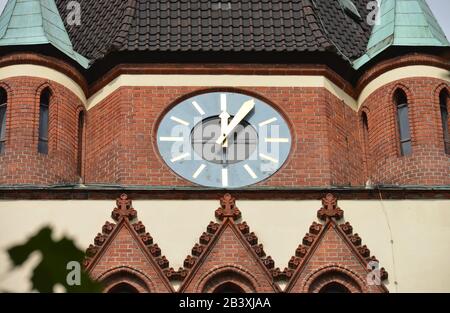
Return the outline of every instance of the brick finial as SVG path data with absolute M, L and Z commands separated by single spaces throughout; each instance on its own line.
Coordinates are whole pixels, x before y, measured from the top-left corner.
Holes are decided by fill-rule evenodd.
M 337 205 L 337 199 L 333 194 L 329 193 L 322 200 L 322 208 L 318 211 L 317 215 L 319 219 L 325 221 L 329 219 L 334 218 L 338 220 L 342 219 L 343 217 L 344 212 Z
M 115 207 L 112 213 L 112 217 L 115 221 L 119 221 L 122 218 L 127 218 L 130 220 L 132 220 L 137 217 L 137 213 L 132 206 L 132 200 L 127 198 L 129 197 L 125 194 L 122 194 L 116 201 L 116 209 Z
M 221 207 L 216 210 L 215 215 L 221 221 L 228 217 L 233 218 L 231 219 L 236 220 L 241 217 L 241 213 L 239 209 L 236 207 L 235 202 L 235 198 L 231 196 L 231 195 L 227 193 L 220 199 L 220 203 Z

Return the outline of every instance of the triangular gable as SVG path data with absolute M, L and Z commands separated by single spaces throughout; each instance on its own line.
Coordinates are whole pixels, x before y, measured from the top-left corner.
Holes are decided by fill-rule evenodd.
M 323 206 L 318 212 L 318 218 L 326 223 L 322 224 L 313 222 L 301 245 L 296 249 L 296 255 L 292 257 L 289 263 L 289 268 L 277 275 L 290 279 L 285 292 L 297 293 L 310 292 L 320 292 L 325 287 L 335 283 L 345 287 L 349 292 L 388 292 L 382 281 L 387 279 L 388 275 L 384 268 L 379 269 L 378 259 L 370 255 L 370 250 L 363 243 L 358 234 L 353 234 L 353 229 L 349 222 L 340 225 L 336 222 L 343 218 L 343 212 L 337 205 L 337 198 L 329 194 L 322 200 Z
M 132 207 L 132 203 L 124 193 L 117 201 L 117 206 L 112 213 L 112 217 L 118 224 L 106 222 L 102 229 L 102 233 L 100 233 L 95 237 L 94 244 L 89 247 L 86 252 L 85 268 L 94 280 L 98 280 L 104 283 L 106 291 L 118 283 L 125 282 L 131 285 L 140 292 L 155 292 L 159 293 L 168 292 L 174 292 L 167 277 L 169 273 L 173 272 L 173 269 L 169 269 L 169 263 L 165 257 L 161 255 L 161 250 L 158 245 L 153 243 L 153 238 L 146 232 L 145 227 L 140 221 L 132 223 L 137 217 L 137 213 Z
M 207 231 L 201 235 L 199 243 L 193 247 L 192 254 L 187 257 L 184 263 L 186 278 L 178 291 L 192 293 L 213 292 L 222 285 L 230 282 L 240 287 L 241 291 L 248 292 L 271 293 L 280 291 L 278 287 L 273 281 L 272 273 L 274 266 L 274 262 L 270 257 L 266 257 L 262 244 L 258 244 L 258 239 L 246 223 L 235 223 L 242 216 L 239 210 L 235 205 L 235 199 L 227 193 L 221 200 L 221 207 L 215 211 L 220 224 L 212 222 L 207 226 Z

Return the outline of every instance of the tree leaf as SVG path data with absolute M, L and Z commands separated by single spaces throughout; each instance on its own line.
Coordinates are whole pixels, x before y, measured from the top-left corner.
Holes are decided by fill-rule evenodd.
M 53 292 L 55 285 L 60 284 L 64 286 L 67 292 L 100 292 L 101 288 L 100 284 L 91 280 L 88 274 L 83 271 L 80 274 L 80 285 L 69 286 L 67 282 L 67 276 L 69 272 L 66 267 L 69 262 L 75 261 L 81 263 L 84 257 L 84 252 L 77 248 L 73 240 L 64 237 L 58 241 L 54 241 L 51 236 L 53 230 L 49 227 L 45 227 L 32 237 L 24 244 L 9 248 L 7 251 L 15 267 L 22 265 L 34 251 L 40 251 L 42 258 L 39 264 L 34 268 L 31 280 L 32 284 L 32 289 L 40 292 L 49 293 Z

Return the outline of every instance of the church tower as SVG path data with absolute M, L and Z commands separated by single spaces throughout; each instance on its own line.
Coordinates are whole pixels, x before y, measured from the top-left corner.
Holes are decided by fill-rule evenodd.
M 48 225 L 56 238 L 68 237 L 86 254 L 79 260 L 84 271 L 107 292 L 196 293 L 323 293 L 450 292 L 448 247 L 450 212 L 450 149 L 449 121 L 450 43 L 425 0 L 230 0 L 226 1 L 168 0 L 8 0 L 0 16 L 0 243 L 0 275 L 6 275 L 0 287 L 12 291 L 26 291 L 33 288 L 27 280 L 33 266 L 16 268 L 5 274 L 12 262 L 6 249 L 26 240 Z

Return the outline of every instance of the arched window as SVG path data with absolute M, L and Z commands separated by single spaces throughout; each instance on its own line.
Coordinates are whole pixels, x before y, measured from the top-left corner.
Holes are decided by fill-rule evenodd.
M 220 285 L 214 289 L 213 293 L 245 293 L 245 291 L 239 286 L 231 282 L 228 282 L 221 285 Z
M 362 129 L 363 133 L 363 139 L 364 159 L 365 165 L 366 167 L 366 171 L 368 171 L 368 163 L 370 151 L 369 140 L 369 135 L 368 118 L 366 112 L 363 112 L 361 116 Z
M 1 88 L 0 89 L 0 153 L 1 155 L 4 151 L 5 147 L 6 135 L 6 122 L 7 102 L 7 94 L 5 89 Z
M 151 292 L 150 287 L 150 280 L 146 276 L 139 272 L 130 268 L 126 267 L 119 267 L 110 270 L 102 274 L 97 280 L 102 284 L 104 288 L 104 292 L 109 293 L 140 293 Z
M 319 293 L 350 293 L 350 291 L 348 288 L 341 284 L 336 282 L 332 282 L 322 287 L 319 291 Z
M 407 97 L 405 93 L 401 90 L 397 90 L 394 98 L 396 106 L 397 112 L 397 120 L 399 133 L 400 145 L 400 151 L 402 156 L 406 156 L 411 155 L 412 151 L 412 146 L 410 130 L 409 117 L 409 109 Z
M 44 154 L 48 154 L 48 144 L 49 122 L 49 109 L 50 105 L 51 93 L 49 88 L 45 88 L 42 92 L 40 98 L 40 103 L 39 126 L 38 150 L 38 152 Z
M 363 284 L 364 280 L 357 276 L 353 273 L 343 268 L 339 267 L 329 267 L 331 268 L 326 268 L 315 273 L 305 284 L 303 291 L 310 293 L 358 293 L 363 292 Z
M 367 115 L 364 111 L 361 116 L 362 125 L 363 127 L 363 131 L 364 139 L 365 139 L 367 143 L 367 141 L 369 137 L 368 119 Z
M 139 293 L 138 290 L 129 284 L 125 283 L 120 283 L 116 285 L 109 290 L 108 293 Z
M 440 107 L 442 126 L 444 139 L 445 153 L 450 154 L 450 137 L 449 133 L 448 114 L 448 102 L 449 96 L 448 91 L 444 89 L 445 90 L 442 90 L 439 97 L 440 103 Z
M 85 117 L 84 111 L 79 112 L 78 121 L 78 135 L 77 156 L 77 172 L 79 177 L 83 176 L 82 175 L 82 163 L 83 143 L 83 136 L 84 122 L 85 120 L 84 115 Z
M 205 279 L 205 284 L 199 287 L 198 292 L 205 293 L 250 293 L 257 292 L 255 285 L 252 281 L 250 276 L 248 276 L 245 272 L 241 272 L 240 270 L 236 269 L 222 268 L 224 269 L 217 270 L 216 273 L 210 275 L 208 279 Z

